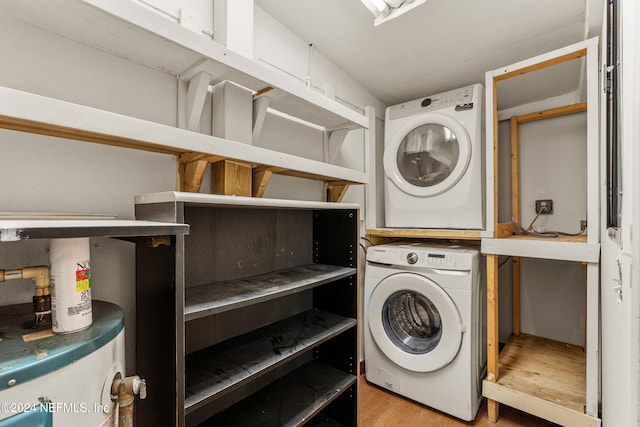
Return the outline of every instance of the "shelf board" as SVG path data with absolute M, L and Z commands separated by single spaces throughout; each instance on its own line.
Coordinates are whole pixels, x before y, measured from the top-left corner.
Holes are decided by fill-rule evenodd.
M 496 383 L 485 380 L 483 384 L 483 396 L 515 408 L 563 425 L 599 425 L 600 421 L 585 414 L 584 409 L 586 401 L 586 355 L 582 347 L 526 334 L 511 337 L 500 354 L 498 379 Z
M 189 413 L 231 391 L 266 373 L 356 325 L 357 320 L 317 310 L 310 310 L 275 323 L 192 354 L 186 357 L 186 374 L 185 412 Z
M 36 219 L 0 220 L 0 241 L 5 242 L 32 239 L 66 238 L 85 237 L 134 237 L 180 235 L 189 233 L 189 225 L 172 223 L 136 220 L 116 220 L 102 219 L 80 220 Z
M 211 85 L 227 79 L 256 92 L 269 88 L 275 88 L 262 95 L 271 99 L 271 107 L 293 116 L 329 129 L 351 128 L 368 128 L 368 120 L 364 115 L 307 87 L 304 83 L 282 72 L 237 53 L 203 35 L 192 31 L 136 2 L 125 0 L 49 0 L 44 3 L 38 0 L 22 0 L 18 2 L 0 2 L 0 15 L 10 19 L 18 20 L 66 38 L 151 68 L 177 76 L 182 80 L 188 81 L 201 71 L 208 73 L 211 77 Z
M 178 156 L 181 162 L 200 160 L 215 161 L 226 159 L 242 162 L 277 174 L 324 181 L 336 184 L 363 184 L 368 182 L 368 175 L 363 172 L 267 149 L 135 118 L 4 87 L 0 87 L 0 128 L 121 147 L 160 153 Z
M 317 361 L 311 361 L 278 380 L 236 405 L 208 420 L 201 426 L 246 426 L 250 425 L 291 426 L 305 425 L 329 427 L 341 425 L 337 422 L 323 415 L 319 412 L 356 383 L 356 377 Z
M 596 242 L 588 242 L 587 237 L 583 235 L 579 236 L 566 236 L 552 237 L 548 238 L 524 235 L 515 235 L 510 237 L 500 238 L 482 238 L 481 243 L 481 250 L 483 254 L 505 255 L 560 260 L 584 262 L 599 262 L 600 254 L 600 244 Z
M 179 202 L 189 206 L 232 208 L 232 207 L 247 208 L 284 209 L 317 210 L 358 210 L 360 205 L 353 203 L 319 202 L 313 201 L 282 199 L 276 199 L 236 196 L 183 192 L 166 191 L 141 195 L 135 197 L 135 204 L 174 203 Z
M 185 321 L 188 321 L 234 309 L 266 301 L 283 296 L 299 292 L 356 274 L 356 269 L 352 268 L 318 264 L 310 264 L 245 278 L 214 283 L 185 289 Z
M 377 229 L 370 229 L 366 230 L 366 235 L 369 236 L 384 238 L 421 238 L 444 239 L 481 240 L 481 231 L 477 230 L 438 229 L 410 229 L 388 228 L 379 228 Z

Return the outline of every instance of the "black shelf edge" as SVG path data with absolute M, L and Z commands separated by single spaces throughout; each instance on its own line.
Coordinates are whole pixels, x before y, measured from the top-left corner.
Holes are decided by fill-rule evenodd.
M 343 393 L 356 383 L 357 378 L 353 375 L 342 371 L 317 361 L 311 361 L 274 382 L 246 399 L 206 421 L 200 426 L 263 425 L 296 426 L 304 424 L 314 426 L 339 426 L 340 424 L 321 414 L 322 410 Z
M 313 417 L 310 421 L 305 424 L 306 427 L 344 427 L 344 425 L 335 420 L 330 417 L 325 415 L 322 412 L 317 415 Z
M 241 279 L 219 282 L 185 289 L 185 321 L 188 321 L 234 309 L 266 301 L 319 286 L 356 274 L 358 270 L 348 267 L 343 267 L 321 264 L 310 264 Z
M 227 393 L 262 375 L 357 325 L 357 320 L 318 310 L 310 310 L 299 314 L 192 354 L 187 356 L 185 366 L 186 383 L 185 398 L 185 410 L 187 414 L 209 403 Z

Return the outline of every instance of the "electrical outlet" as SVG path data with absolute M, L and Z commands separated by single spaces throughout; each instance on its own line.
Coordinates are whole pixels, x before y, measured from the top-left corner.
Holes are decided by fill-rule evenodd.
M 542 200 L 536 200 L 535 202 L 535 206 L 536 214 L 549 214 L 553 213 L 553 203 L 551 199 L 544 199 Z
M 587 227 L 587 220 L 580 220 L 580 231 L 584 231 Z

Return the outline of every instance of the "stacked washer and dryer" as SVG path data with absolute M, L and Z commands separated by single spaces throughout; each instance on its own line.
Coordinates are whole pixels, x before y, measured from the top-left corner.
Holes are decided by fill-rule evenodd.
M 482 399 L 481 385 L 486 367 L 486 283 L 484 263 L 478 245 L 447 242 L 421 242 L 370 246 L 367 252 L 364 300 L 365 309 L 364 352 L 367 380 L 408 398 L 467 421 L 474 419 Z M 483 87 L 477 84 L 471 86 L 399 104 L 386 109 L 384 162 L 385 182 L 385 217 L 387 228 L 481 230 L 485 227 L 484 208 L 484 160 L 482 115 Z

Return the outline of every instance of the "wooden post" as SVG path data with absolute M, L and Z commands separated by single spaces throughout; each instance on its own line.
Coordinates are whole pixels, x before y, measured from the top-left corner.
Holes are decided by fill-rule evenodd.
M 223 160 L 211 164 L 211 189 L 214 194 L 231 195 L 252 197 L 252 170 L 251 166 L 247 164 L 229 160 Z
M 489 254 L 486 256 L 487 264 L 487 380 L 494 383 L 497 382 L 499 373 L 499 365 L 498 361 L 499 357 L 498 312 L 498 255 Z M 490 422 L 496 422 L 499 415 L 499 403 L 488 398 L 487 403 L 488 418 Z
M 511 188 L 512 194 L 512 220 L 519 223 L 520 221 L 520 185 L 519 180 L 520 176 L 519 167 L 519 129 L 517 117 L 513 116 L 510 121 L 511 125 L 511 178 L 512 184 Z
M 512 259 L 513 265 L 512 264 L 513 278 L 512 286 L 513 292 L 513 335 L 520 336 L 521 330 L 521 262 L 520 257 L 515 257 L 515 255 Z

